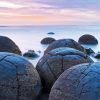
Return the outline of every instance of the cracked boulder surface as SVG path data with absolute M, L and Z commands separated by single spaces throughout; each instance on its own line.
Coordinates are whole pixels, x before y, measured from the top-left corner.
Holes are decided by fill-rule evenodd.
M 98 62 L 96 63 L 90 63 L 82 64 L 75 66 L 72 67 L 64 72 L 57 80 L 53 86 L 50 93 L 49 100 L 99 100 L 100 98 L 100 63 Z
M 0 52 L 8 52 L 17 54 L 21 55 L 21 52 L 18 46 L 9 38 L 4 36 L 0 36 Z
M 40 75 L 44 90 L 46 91 L 50 91 L 51 88 L 54 83 L 58 78 L 64 71 L 72 66 L 83 63 L 93 62 L 86 54 L 78 50 L 72 48 L 62 47 L 63 48 L 59 48 L 52 50 L 46 54 L 41 58 L 37 64 L 36 68 Z
M 0 100 L 36 100 L 36 98 L 39 94 L 41 89 L 41 83 L 40 78 L 38 73 L 31 63 L 25 59 L 25 58 L 15 54 L 11 53 L 4 52 L 0 52 Z
M 78 43 L 72 39 L 60 39 L 58 40 L 57 40 L 50 44 L 44 52 L 44 54 L 45 54 L 54 49 L 62 47 L 68 47 L 76 49 L 85 53 L 86 53 L 86 51 L 83 46 L 82 46 Z

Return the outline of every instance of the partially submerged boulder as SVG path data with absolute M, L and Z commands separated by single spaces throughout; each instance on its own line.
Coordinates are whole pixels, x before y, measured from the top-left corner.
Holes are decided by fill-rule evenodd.
M 28 52 L 25 52 L 23 55 L 24 57 L 29 58 L 36 58 L 40 56 L 33 50 L 28 50 Z
M 78 41 L 79 43 L 83 44 L 87 44 L 91 45 L 94 44 L 92 45 L 98 44 L 98 40 L 93 36 L 89 34 L 84 34 L 86 35 L 81 36 Z
M 21 55 L 21 52 L 19 48 L 12 40 L 7 37 L 3 36 L 0 36 L 0 52 L 8 52 L 17 54 Z
M 49 44 L 55 41 L 55 39 L 50 37 L 47 37 L 41 40 L 41 44 Z
M 78 43 L 72 39 L 59 39 L 61 40 L 57 40 L 50 44 L 47 48 L 44 53 L 45 54 L 54 49 L 61 47 L 67 47 L 74 48 L 85 53 L 86 53 L 86 51 L 83 46 L 82 46 Z
M 57 79 L 64 71 L 72 66 L 83 63 L 92 62 L 93 62 L 87 55 L 80 51 L 72 48 L 62 47 L 63 48 L 58 48 L 51 51 L 44 55 L 39 61 L 36 67 L 36 68 L 40 75 L 44 89 L 44 90 L 49 91 L 50 91 L 51 88 L 54 83 Z
M 90 63 L 85 64 L 81 64 L 76 66 L 74 66 L 64 72 L 57 80 L 53 86 L 51 90 L 50 97 L 49 95 L 49 100 L 99 100 L 100 94 L 100 63 Z
M 31 63 L 25 59 L 24 58 L 24 57 L 13 54 L 12 53 L 0 52 L 0 100 L 36 100 L 36 98 L 39 94 L 41 89 L 41 83 L 40 78 L 38 73 Z
M 56 33 L 53 32 L 49 32 L 46 34 L 51 34 L 52 35 Z

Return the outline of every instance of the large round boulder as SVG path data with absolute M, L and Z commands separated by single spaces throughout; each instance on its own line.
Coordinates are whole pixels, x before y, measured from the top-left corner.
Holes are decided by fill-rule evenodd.
M 86 64 L 82 64 L 72 67 L 64 72 L 58 79 L 53 86 L 51 90 L 50 97 L 49 95 L 49 100 L 99 100 L 100 96 L 100 63 L 88 63 Z
M 41 87 L 41 83 L 40 78 L 38 73 L 31 63 L 24 58 L 15 54 L 3 52 L 0 52 L 0 100 L 36 100 L 36 97 L 39 95 Z
M 45 90 L 50 90 L 53 84 L 57 79 L 64 71 L 72 66 L 83 63 L 92 62 L 93 62 L 87 55 L 80 51 L 72 48 L 62 47 L 63 48 L 59 48 L 52 50 L 46 54 L 41 58 L 37 64 L 36 68 L 40 75 L 42 82 L 43 85 Z
M 55 39 L 50 37 L 47 37 L 41 40 L 41 44 L 49 44 L 55 41 Z
M 84 34 L 86 35 L 81 36 L 78 41 L 79 43 L 84 44 L 90 44 L 90 45 L 94 44 L 98 44 L 98 40 L 93 36 L 89 34 Z
M 62 47 L 67 47 L 74 48 L 83 52 L 86 53 L 86 51 L 83 46 L 82 46 L 78 43 L 72 39 L 59 39 L 61 40 L 57 40 L 50 44 L 47 48 L 44 53 L 45 54 L 50 51 L 57 48 Z
M 9 38 L 4 36 L 0 36 L 0 52 L 9 52 L 21 55 L 21 52 L 18 46 Z

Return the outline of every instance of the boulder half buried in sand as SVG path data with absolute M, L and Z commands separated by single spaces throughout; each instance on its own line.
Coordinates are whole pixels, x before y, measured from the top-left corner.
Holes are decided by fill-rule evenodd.
M 54 83 L 57 79 L 64 71 L 72 66 L 83 63 L 93 62 L 87 55 L 80 51 L 72 48 L 62 47 L 63 48 L 59 48 L 52 50 L 43 56 L 39 61 L 36 67 L 36 68 L 40 75 L 44 89 L 49 91 Z

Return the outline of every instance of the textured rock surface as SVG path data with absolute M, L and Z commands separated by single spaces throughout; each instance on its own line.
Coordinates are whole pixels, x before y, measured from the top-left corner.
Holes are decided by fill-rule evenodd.
M 36 70 L 33 66 L 32 64 L 22 57 L 11 53 L 1 52 L 0 55 L 0 100 L 36 100 L 35 98 L 39 95 L 41 87 L 41 85 L 40 78 Z
M 3 36 L 0 36 L 0 52 L 9 52 L 17 54 L 20 54 L 21 56 L 21 52 L 19 48 L 12 40 L 7 37 Z
M 36 67 L 36 68 L 40 75 L 42 82 L 43 85 L 45 90 L 50 90 L 52 86 L 55 81 L 63 72 L 64 71 L 74 65 L 80 64 L 81 63 L 92 62 L 92 61 L 87 55 L 82 52 L 72 48 L 62 47 L 63 48 L 58 48 L 51 51 L 44 55 L 39 61 Z
M 55 41 L 55 39 L 50 37 L 47 37 L 41 40 L 41 44 L 49 44 Z
M 49 100 L 99 100 L 100 98 L 100 63 L 92 63 L 90 64 L 83 64 L 83 65 L 81 64 L 73 67 L 65 71 L 58 79 L 55 83 L 51 90 L 50 97 L 49 95 Z
M 84 44 L 98 44 L 98 40 L 93 36 L 88 34 L 84 34 L 86 35 L 81 36 L 78 41 L 79 43 Z
M 67 47 L 74 48 L 83 52 L 86 53 L 85 49 L 83 48 L 85 47 L 83 47 L 78 43 L 75 41 L 71 39 L 59 39 L 61 40 L 57 40 L 50 44 L 47 49 L 46 49 L 44 53 L 46 54 L 48 52 L 54 49 L 61 47 Z

